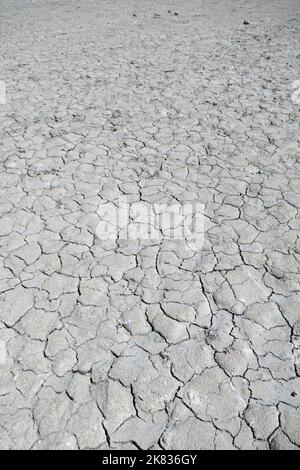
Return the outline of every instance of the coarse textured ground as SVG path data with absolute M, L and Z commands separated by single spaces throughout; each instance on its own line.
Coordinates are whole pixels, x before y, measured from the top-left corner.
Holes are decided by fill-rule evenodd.
M 138 0 L 0 0 L 1 61 L 0 78 L 7 85 L 7 104 L 0 104 L 0 169 L 0 445 L 1 449 L 296 449 L 300 447 L 300 229 L 299 127 L 300 103 L 294 81 L 300 79 L 300 5 L 298 0 Z M 96 233 L 99 205 L 117 200 L 120 193 L 128 196 L 131 202 L 188 204 L 195 200 L 205 205 L 205 242 L 202 249 L 191 254 L 175 241 L 100 240 Z

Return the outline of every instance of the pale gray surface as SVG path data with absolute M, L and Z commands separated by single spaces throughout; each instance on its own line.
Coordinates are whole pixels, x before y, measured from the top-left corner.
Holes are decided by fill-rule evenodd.
M 0 245 L 0 336 L 2 354 L 0 364 L 0 447 L 4 449 L 150 448 L 181 449 L 290 449 L 300 447 L 300 356 L 299 351 L 300 331 L 299 215 L 300 201 L 299 156 L 299 106 L 291 100 L 293 81 L 299 79 L 299 0 L 261 1 L 203 1 L 1 0 L 1 77 L 7 85 L 7 104 L 0 106 L 1 196 Z M 98 203 L 115 199 L 120 191 L 135 200 L 151 202 L 186 202 L 197 200 L 205 204 L 206 238 L 204 249 L 190 258 L 173 243 L 150 245 L 102 243 L 95 236 Z

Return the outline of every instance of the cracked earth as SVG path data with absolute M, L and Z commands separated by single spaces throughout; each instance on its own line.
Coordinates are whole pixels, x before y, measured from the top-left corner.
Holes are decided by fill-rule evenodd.
M 300 11 L 298 0 L 261 1 L 249 0 L 200 1 L 62 0 L 0 0 L 1 76 L 7 87 L 7 104 L 0 105 L 1 195 L 0 214 L 0 449 L 296 449 L 300 447 L 300 251 L 299 104 L 292 100 L 293 81 L 300 79 L 299 27 Z M 191 253 L 177 241 L 100 240 L 96 235 L 99 205 L 117 201 L 120 194 L 135 202 L 166 204 L 200 202 L 205 206 L 205 240 L 202 249 Z

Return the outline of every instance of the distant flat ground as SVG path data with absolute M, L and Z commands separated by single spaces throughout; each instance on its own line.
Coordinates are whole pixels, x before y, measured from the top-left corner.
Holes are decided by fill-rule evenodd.
M 298 449 L 300 445 L 300 236 L 299 120 L 300 106 L 299 0 L 200 1 L 0 0 L 0 449 Z M 131 224 L 145 223 L 146 209 L 164 213 L 169 205 L 187 209 L 201 203 L 204 225 L 204 240 L 196 232 L 197 244 L 189 247 L 186 239 L 174 239 L 161 230 L 158 238 L 123 237 L 118 229 L 103 236 L 103 228 L 118 210 L 121 195 L 129 201 Z M 176 219 L 176 227 L 186 228 L 184 219 Z

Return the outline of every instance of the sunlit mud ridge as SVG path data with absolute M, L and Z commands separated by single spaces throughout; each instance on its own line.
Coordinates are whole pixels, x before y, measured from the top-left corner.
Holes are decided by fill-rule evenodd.
M 299 130 L 300 102 L 300 9 L 299 0 L 198 0 L 114 0 L 0 0 L 0 164 L 0 449 L 298 449 L 300 445 L 300 223 Z M 195 224 L 194 203 L 201 205 L 199 225 Z M 128 208 L 125 219 L 119 216 L 124 197 Z M 124 220 L 130 221 L 131 229 L 124 232 Z

